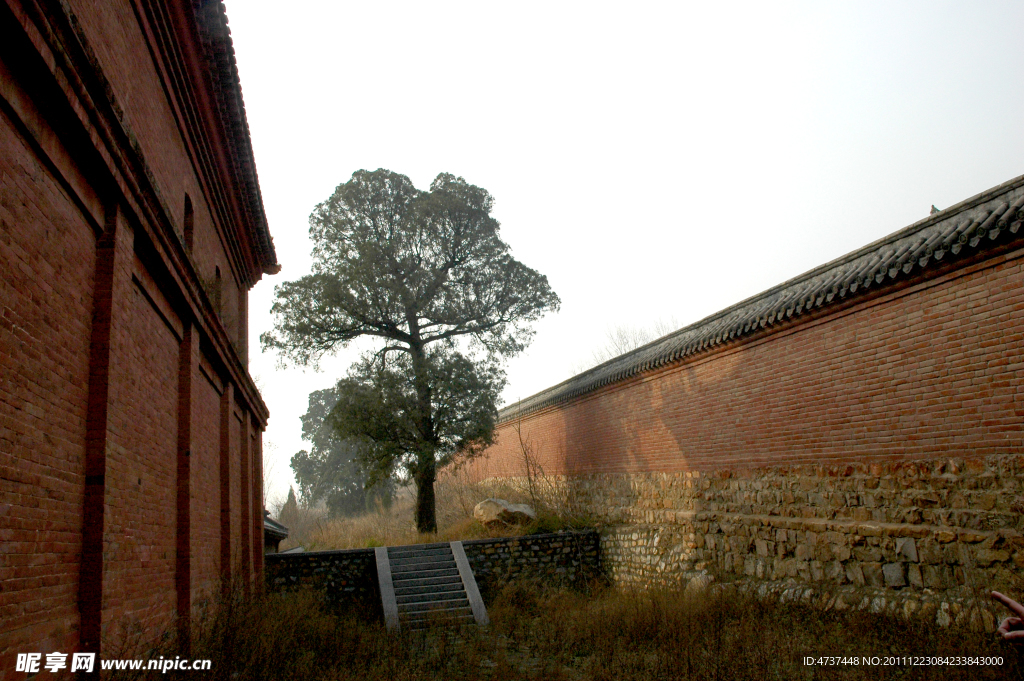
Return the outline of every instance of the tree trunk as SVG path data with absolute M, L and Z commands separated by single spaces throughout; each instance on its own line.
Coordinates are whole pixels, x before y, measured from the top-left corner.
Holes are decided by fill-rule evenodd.
M 429 367 L 425 352 L 419 341 L 419 334 L 414 317 L 409 315 L 410 332 L 414 340 L 410 345 L 411 350 L 422 440 L 419 447 L 415 477 L 417 486 L 416 525 L 419 533 L 437 533 L 434 485 L 436 474 L 436 466 L 435 451 L 437 443 L 432 421 L 432 394 L 429 377 Z
M 418 533 L 437 533 L 435 494 L 434 485 L 436 474 L 432 453 L 429 462 L 421 461 L 420 465 L 415 477 L 417 488 L 416 511 L 416 525 Z

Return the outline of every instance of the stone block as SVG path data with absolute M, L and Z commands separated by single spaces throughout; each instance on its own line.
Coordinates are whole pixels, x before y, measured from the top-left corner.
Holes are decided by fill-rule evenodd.
M 924 584 L 928 588 L 938 590 L 945 589 L 950 583 L 948 567 L 941 565 L 926 565 L 922 567 L 922 576 Z
M 987 533 L 978 532 L 970 530 L 963 530 L 963 529 L 958 532 L 958 539 L 963 542 L 968 543 L 976 543 L 981 542 L 991 536 Z
M 988 493 L 979 494 L 975 500 L 975 505 L 976 507 L 986 511 L 990 511 L 995 507 L 997 499 L 997 495 L 990 492 Z
M 901 563 L 887 563 L 882 568 L 885 586 L 898 589 L 906 586 L 906 581 L 904 573 L 904 565 Z
M 854 556 L 861 562 L 880 562 L 883 556 L 881 550 L 876 546 L 864 546 L 862 547 L 855 547 L 853 551 Z
M 875 562 L 868 562 L 860 564 L 863 572 L 865 583 L 870 586 L 881 587 L 885 586 L 885 581 L 882 569 L 882 564 Z
M 923 588 L 924 584 L 920 566 L 912 563 L 907 566 L 907 577 L 910 584 L 915 587 L 919 588 Z
M 843 562 L 849 560 L 852 554 L 851 548 L 844 544 L 832 544 L 832 552 L 836 559 Z
M 859 535 L 866 537 L 880 537 L 883 533 L 883 529 L 880 523 L 861 523 L 856 530 Z
M 845 566 L 845 573 L 847 580 L 857 586 L 865 586 L 866 580 L 862 568 L 858 563 L 850 561 Z
M 979 567 L 987 567 L 996 562 L 1005 562 L 1009 560 L 1010 556 L 1009 552 L 1004 550 L 984 549 L 980 549 L 975 552 L 974 560 Z
M 918 560 L 918 554 L 914 538 L 907 537 L 896 539 L 896 554 L 898 560 L 904 560 L 916 563 Z
M 833 560 L 825 564 L 824 571 L 825 578 L 832 581 L 837 581 L 841 583 L 845 581 L 846 575 L 843 565 L 837 560 Z

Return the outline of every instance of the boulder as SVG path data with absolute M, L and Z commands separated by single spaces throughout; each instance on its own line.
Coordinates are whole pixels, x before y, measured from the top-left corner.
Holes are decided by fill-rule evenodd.
M 690 579 L 685 589 L 685 595 L 689 597 L 695 597 L 705 592 L 708 587 L 714 580 L 713 576 L 706 574 L 700 574 Z
M 490 498 L 478 503 L 474 509 L 474 518 L 486 526 L 501 525 L 526 524 L 536 519 L 536 512 L 527 504 L 513 504 L 501 499 Z

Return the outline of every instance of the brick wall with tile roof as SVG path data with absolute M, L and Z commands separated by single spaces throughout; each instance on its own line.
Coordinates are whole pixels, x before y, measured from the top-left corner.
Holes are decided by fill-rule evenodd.
M 552 474 L 702 470 L 787 464 L 927 458 L 947 454 L 983 456 L 1021 451 L 1024 435 L 1024 233 L 1021 229 L 1024 178 L 1019 178 L 854 253 L 503 410 L 496 444 L 470 466 L 477 476 L 515 474 L 522 466 L 517 427 L 532 444 L 545 471 Z M 927 242 L 941 243 L 952 241 L 939 261 Z
M 465 467 L 469 479 L 527 483 L 527 461 L 547 479 L 551 505 L 585 511 L 602 525 L 606 567 L 617 582 L 633 585 L 664 585 L 702 578 L 708 571 L 738 579 L 795 580 L 849 590 L 846 601 L 880 603 L 884 608 L 929 609 L 940 625 L 956 617 L 973 617 L 960 603 L 984 586 L 1020 591 L 1016 570 L 1024 564 L 1024 481 L 1020 476 L 1024 430 L 1024 177 L 1015 179 L 875 243 L 502 410 L 495 444 Z M 903 555 L 896 549 L 902 538 L 944 550 Z M 992 624 L 991 613 L 977 617 Z
M 251 591 L 262 583 L 261 435 L 269 414 L 246 369 L 246 292 L 262 275 L 279 270 L 263 210 L 223 5 L 216 0 L 87 3 L 50 0 L 1 0 L 0 10 L 0 441 L 0 679 L 13 678 L 17 652 L 109 651 L 135 625 L 154 638 L 238 575 Z

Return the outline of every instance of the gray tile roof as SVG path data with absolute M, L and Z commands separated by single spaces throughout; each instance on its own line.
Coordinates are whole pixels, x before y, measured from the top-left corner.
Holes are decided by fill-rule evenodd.
M 571 400 L 602 387 L 736 340 L 744 338 L 825 308 L 837 307 L 904 284 L 942 274 L 960 265 L 1024 242 L 1024 175 L 929 216 L 897 232 L 632 351 L 622 355 L 499 411 L 499 423 Z
M 264 520 L 264 533 L 276 538 L 283 539 L 287 538 L 289 533 L 288 528 L 269 517 L 269 515 L 265 513 Z
M 217 109 L 221 117 L 232 153 L 228 161 L 234 167 L 244 210 L 255 229 L 255 248 L 263 273 L 274 274 L 280 270 L 272 237 L 270 234 L 258 179 L 234 48 L 225 7 L 221 0 L 197 0 L 193 4 L 204 58 L 207 62 L 216 100 Z

